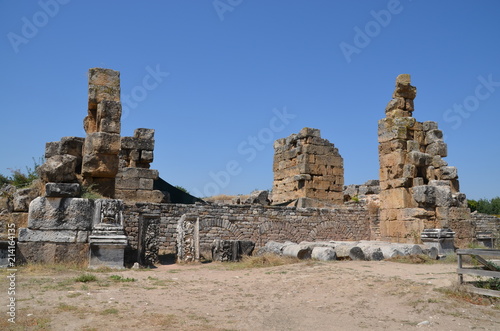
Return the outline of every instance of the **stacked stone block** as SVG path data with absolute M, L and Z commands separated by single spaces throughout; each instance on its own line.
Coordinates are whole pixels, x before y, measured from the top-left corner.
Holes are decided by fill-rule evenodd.
M 82 174 L 86 185 L 94 185 L 96 190 L 103 195 L 109 197 L 114 197 L 114 179 L 118 171 L 119 165 L 119 156 L 121 145 L 120 133 L 121 121 L 120 84 L 120 76 L 119 72 L 108 69 L 94 68 L 89 70 L 88 114 L 84 121 L 84 128 L 87 134 L 83 149 Z
M 121 168 L 116 178 L 116 198 L 131 201 L 155 202 L 157 203 L 166 202 L 167 196 L 162 192 L 154 189 L 154 181 L 160 177 L 157 170 L 141 168 L 135 168 L 129 167 L 127 168 Z
M 117 198 L 132 201 L 168 202 L 168 197 L 160 191 L 154 189 L 154 181 L 158 179 L 159 175 L 157 170 L 150 169 L 150 163 L 153 162 L 154 138 L 154 129 L 139 128 L 134 131 L 134 137 L 121 137 L 121 146 L 119 170 L 117 174 L 115 184 L 116 190 L 115 194 Z
M 150 169 L 150 163 L 153 162 L 153 154 L 155 141 L 154 136 L 155 130 L 151 129 L 139 128 L 134 131 L 134 137 L 122 137 L 121 140 L 120 165 L 121 168 L 130 167 L 145 168 Z
M 273 168 L 274 174 L 273 193 L 272 198 L 274 204 L 286 203 L 301 198 L 309 198 L 335 204 L 343 204 L 343 189 L 344 179 L 343 160 L 335 146 L 327 140 L 321 138 L 319 129 L 304 128 L 297 134 L 293 134 L 286 138 L 278 139 L 274 145 L 275 152 Z
M 418 122 L 411 116 L 414 110 L 413 101 L 416 96 L 416 88 L 410 84 L 410 75 L 399 75 L 396 81 L 396 88 L 392 99 L 386 107 L 386 117 L 378 122 L 378 132 L 380 172 L 380 222 L 382 239 L 396 241 L 413 241 L 424 228 L 443 228 L 452 227 L 453 222 L 467 221 L 470 217 L 465 195 L 459 192 L 459 186 L 457 169 L 448 165 L 443 159 L 447 154 L 447 146 L 443 141 L 443 133 L 439 130 L 436 122 Z

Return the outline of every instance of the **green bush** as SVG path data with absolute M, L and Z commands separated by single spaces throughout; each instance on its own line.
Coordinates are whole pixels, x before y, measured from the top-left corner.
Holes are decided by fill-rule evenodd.
M 38 161 L 33 158 L 33 164 L 34 162 L 33 168 L 26 166 L 26 172 L 23 172 L 19 169 L 8 169 L 11 171 L 11 175 L 7 176 L 0 174 L 0 187 L 6 184 L 11 184 L 18 188 L 22 188 L 30 186 L 34 180 L 38 179 L 39 177 L 37 170 L 40 165 L 44 163 L 44 159 L 40 157 Z
M 469 199 L 468 202 L 468 206 L 471 210 L 472 212 L 475 211 L 482 213 L 496 215 L 500 215 L 500 197 L 496 197 L 489 200 L 487 199 L 480 199 L 476 201 L 476 200 Z

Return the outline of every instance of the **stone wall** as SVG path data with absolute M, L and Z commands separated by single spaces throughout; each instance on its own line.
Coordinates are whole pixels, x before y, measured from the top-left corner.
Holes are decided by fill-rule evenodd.
M 382 240 L 399 241 L 401 237 L 411 241 L 425 229 L 450 228 L 456 233 L 458 243 L 472 240 L 474 231 L 465 195 L 459 191 L 459 186 L 457 169 L 448 165 L 443 159 L 447 154 L 447 146 L 443 141 L 443 133 L 439 130 L 436 122 L 418 122 L 412 116 L 414 109 L 413 101 L 416 96 L 416 88 L 410 84 L 410 75 L 398 75 L 393 98 L 386 107 L 386 117 L 378 122 L 379 157 L 380 167 L 380 227 Z
M 499 248 L 500 246 L 500 217 L 492 215 L 484 214 L 475 212 L 471 214 L 476 226 L 475 231 L 476 240 L 481 243 L 490 248 L 494 247 Z
M 344 171 L 343 166 L 343 160 L 335 146 L 327 140 L 321 138 L 319 129 L 304 128 L 297 134 L 293 134 L 286 138 L 278 139 L 274 144 L 275 153 L 273 166 L 274 178 L 272 199 L 274 204 L 289 203 L 300 198 L 308 198 L 327 202 L 333 204 L 343 204 Z
M 366 207 L 360 205 L 348 206 L 341 206 L 331 209 L 281 207 L 274 206 L 268 207 L 260 205 L 198 205 L 137 203 L 126 205 L 124 212 L 125 232 L 128 238 L 130 249 L 136 252 L 143 249 L 145 243 L 155 239 L 159 248 L 160 253 L 175 253 L 178 223 L 183 217 L 186 222 L 199 222 L 201 251 L 208 251 L 214 239 L 241 240 L 250 240 L 255 242 L 257 248 L 264 246 L 269 240 L 282 241 L 290 240 L 294 242 L 320 240 L 370 240 L 372 219 Z M 141 236 L 139 232 L 147 233 L 144 229 L 150 228 L 152 224 L 156 227 L 155 234 L 149 236 Z

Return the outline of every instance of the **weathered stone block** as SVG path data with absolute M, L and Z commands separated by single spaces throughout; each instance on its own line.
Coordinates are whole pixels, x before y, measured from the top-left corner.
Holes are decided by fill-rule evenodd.
M 111 69 L 99 68 L 91 68 L 88 72 L 88 83 L 94 85 L 114 87 L 120 87 L 120 72 Z
M 149 140 L 154 139 L 155 130 L 154 129 L 138 128 L 134 130 L 134 137 L 136 138 Z
M 40 194 L 39 190 L 35 188 L 26 188 L 24 189 L 17 189 L 13 195 L 12 203 L 13 207 L 13 211 L 18 212 L 26 212 L 28 211 L 30 202 Z
M 76 181 L 75 171 L 77 163 L 77 157 L 70 155 L 67 154 L 63 155 L 55 155 L 46 160 L 46 162 L 38 168 L 39 173 L 42 180 L 46 182 L 72 182 Z
M 379 154 L 386 154 L 395 151 L 399 151 L 406 150 L 407 148 L 407 141 L 402 139 L 395 139 L 397 140 L 392 140 L 380 143 L 379 146 Z
M 33 230 L 89 230 L 91 226 L 94 209 L 94 202 L 88 199 L 74 198 L 54 198 L 38 197 L 31 202 L 30 206 L 30 210 L 28 218 L 28 227 Z
M 400 214 L 402 218 L 400 219 L 405 220 L 411 220 L 417 218 L 423 218 L 423 219 L 435 216 L 435 212 L 433 211 L 427 210 L 423 208 L 406 208 L 401 210 Z
M 67 154 L 75 156 L 79 159 L 81 159 L 82 155 L 82 150 L 85 139 L 85 138 L 69 136 L 70 137 L 62 137 L 59 146 L 58 154 Z
M 414 201 L 410 192 L 410 189 L 406 188 L 395 188 L 385 191 L 381 191 L 380 194 L 381 208 L 386 208 L 390 209 L 392 208 L 396 209 L 401 208 L 409 208 L 418 207 Z
M 434 155 L 432 160 L 431 165 L 436 168 L 438 168 L 443 167 L 448 165 L 448 163 L 442 159 L 440 155 Z
M 409 164 L 407 164 L 403 166 L 403 177 L 414 178 L 417 174 L 417 169 L 415 165 Z
M 449 211 L 449 215 L 450 219 L 455 220 L 467 220 L 471 219 L 471 216 L 470 209 L 465 207 L 450 207 Z
M 417 141 L 413 140 L 408 140 L 407 143 L 407 147 L 406 149 L 408 152 L 413 151 L 420 151 L 420 145 Z
M 95 68 L 90 69 L 88 74 L 89 90 L 89 109 L 96 109 L 98 103 L 104 100 L 120 101 L 120 72 L 109 69 Z
M 93 177 L 113 177 L 118 173 L 119 156 L 110 154 L 85 154 L 83 158 L 82 167 L 82 173 L 85 175 L 89 175 Z
M 61 154 L 59 152 L 59 150 L 60 142 L 47 142 L 45 146 L 45 159 L 47 159 L 55 155 Z
M 425 136 L 425 142 L 424 140 L 425 145 L 429 145 L 438 141 L 442 141 L 443 137 L 443 134 L 441 130 L 434 129 L 432 130 L 426 131 Z
M 110 133 L 120 133 L 120 129 L 122 109 L 120 102 L 107 100 L 104 100 L 97 105 L 97 122 L 98 124 L 97 131 L 100 131 Z
M 426 147 L 426 153 L 427 153 L 433 156 L 438 155 L 442 157 L 446 157 L 447 155 L 447 144 L 442 141 L 437 141 L 433 143 L 432 143 Z
M 412 117 L 404 117 L 400 118 L 397 118 L 393 119 L 393 125 L 397 127 L 405 127 L 409 129 L 409 128 L 413 128 L 416 122 L 416 119 Z
M 416 91 L 417 93 L 416 87 L 413 86 L 408 83 L 404 83 L 396 82 L 396 88 L 393 95 L 393 98 L 397 98 L 399 97 L 407 99 L 411 99 L 413 100 L 416 96 Z
M 150 163 L 153 162 L 153 151 L 146 150 L 142 150 L 141 153 L 140 159 L 141 161 Z
M 387 112 L 397 109 L 405 110 L 406 104 L 405 99 L 403 98 L 396 98 L 389 101 L 389 102 L 385 109 L 386 113 Z
M 426 153 L 424 153 L 416 151 L 412 151 L 408 153 L 406 159 L 407 163 L 412 164 L 418 166 L 424 166 L 429 165 L 432 161 L 432 156 Z
M 139 178 L 143 178 L 158 179 L 159 175 L 159 174 L 158 170 L 141 168 L 134 168 L 131 167 L 127 168 L 123 168 L 119 170 L 121 171 L 117 174 L 117 178 L 119 177 L 125 179 Z
M 103 101 L 107 100 L 119 102 L 120 100 L 120 87 L 112 86 L 107 86 L 89 85 L 88 90 L 88 109 L 96 109 L 98 104 Z
M 426 131 L 432 130 L 436 130 L 438 129 L 438 125 L 437 122 L 431 121 L 425 121 L 427 122 L 423 122 L 423 130 Z
M 447 180 L 452 180 L 458 178 L 457 168 L 452 166 L 446 166 L 440 168 L 441 171 L 440 175 L 440 179 Z
M 451 191 L 449 186 L 436 186 L 435 190 L 436 202 L 436 206 L 443 207 L 448 207 L 452 205 L 453 201 Z
M 413 181 L 412 186 L 417 186 L 424 185 L 424 179 L 421 177 L 417 177 L 413 178 Z
M 99 132 L 96 132 L 88 134 L 85 140 L 85 153 L 92 154 L 118 154 L 121 148 L 120 135 L 115 133 Z
M 437 186 L 444 186 L 449 188 L 450 186 L 450 182 L 446 180 L 430 180 L 428 183 L 428 185 Z
M 45 197 L 75 197 L 79 196 L 80 192 L 80 183 L 51 183 L 53 182 L 45 184 L 45 192 L 46 190 Z
M 392 118 L 392 119 L 396 118 L 407 117 L 411 117 L 412 115 L 413 114 L 409 111 L 400 109 L 392 109 L 394 110 L 387 111 L 386 114 L 386 118 Z
M 151 202 L 154 203 L 159 203 L 163 201 L 165 197 L 165 196 L 161 191 L 155 190 L 138 190 L 136 191 L 137 201 Z
M 418 204 L 419 202 L 419 205 L 430 206 L 435 205 L 436 200 L 435 193 L 435 187 L 433 186 L 424 185 L 422 186 L 414 186 L 412 189 L 413 197 Z
M 34 230 L 26 228 L 20 228 L 19 231 L 19 238 L 18 238 L 20 242 L 48 242 L 71 243 L 76 243 L 77 231 L 63 230 L 52 231 L 42 230 Z
M 89 252 L 89 245 L 85 243 L 66 243 L 32 242 L 18 242 L 19 262 L 24 263 L 28 262 L 33 263 L 68 263 L 84 265 L 88 264 Z

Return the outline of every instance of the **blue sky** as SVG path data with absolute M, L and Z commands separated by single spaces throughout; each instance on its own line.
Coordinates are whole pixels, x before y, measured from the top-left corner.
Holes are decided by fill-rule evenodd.
M 1 61 L 0 91 L 2 97 L 0 173 L 9 174 L 8 168 L 23 168 L 33 164 L 32 159 L 43 155 L 45 142 L 58 140 L 64 136 L 85 136 L 82 123 L 87 111 L 87 70 L 93 67 L 104 67 L 120 71 L 123 102 L 122 135 L 130 136 L 137 127 L 156 128 L 155 160 L 151 167 L 159 170 L 161 178 L 201 196 L 217 193 L 245 194 L 255 189 L 270 189 L 272 185 L 273 140 L 287 136 L 307 126 L 320 129 L 323 137 L 336 145 L 344 159 L 345 184 L 359 184 L 378 177 L 377 121 L 385 116 L 384 109 L 392 94 L 396 75 L 408 72 L 418 90 L 414 115 L 418 121 L 437 121 L 448 145 L 448 164 L 457 166 L 462 190 L 471 199 L 499 196 L 500 124 L 500 1 L 426 1 L 422 0 L 380 1 L 285 0 L 155 1 L 100 1 L 54 0 L 30 1 L 4 0 L 0 2 Z

